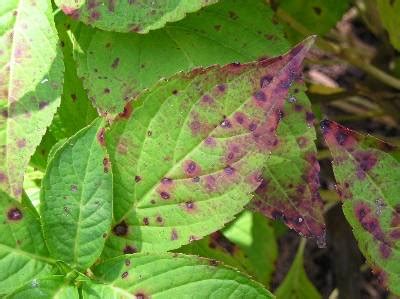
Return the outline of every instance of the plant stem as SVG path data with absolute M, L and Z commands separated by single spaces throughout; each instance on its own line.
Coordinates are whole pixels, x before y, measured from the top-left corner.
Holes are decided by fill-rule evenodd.
M 378 68 L 372 65 L 368 62 L 361 60 L 358 55 L 354 55 L 351 49 L 347 49 L 339 45 L 333 43 L 324 39 L 323 37 L 319 37 L 316 42 L 317 46 L 322 49 L 336 55 L 350 63 L 381 82 L 394 88 L 400 90 L 400 80 L 397 78 L 390 75 Z M 286 23 L 295 30 L 301 34 L 306 36 L 314 34 L 302 25 L 281 9 L 278 9 L 276 13 L 281 20 Z

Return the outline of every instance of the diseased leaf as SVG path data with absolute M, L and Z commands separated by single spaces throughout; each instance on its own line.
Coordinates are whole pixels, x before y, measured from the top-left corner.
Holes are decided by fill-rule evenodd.
M 191 15 L 179 22 L 167 25 L 162 29 L 150 33 L 143 36 L 136 34 L 122 34 L 99 31 L 88 28 L 80 34 L 79 43 L 82 50 L 78 55 L 78 75 L 84 78 L 84 87 L 88 90 L 89 98 L 100 112 L 111 118 L 122 111 L 126 102 L 134 97 L 142 90 L 151 86 L 162 77 L 168 77 L 180 71 L 185 71 L 198 66 L 206 66 L 214 64 L 226 64 L 234 61 L 245 62 L 255 60 L 263 56 L 273 56 L 281 54 L 289 49 L 289 45 L 283 37 L 280 27 L 272 22 L 272 11 L 264 0 L 224 0 L 217 4 L 208 7 L 195 14 Z
M 325 140 L 333 156 L 333 168 L 337 184 L 337 192 L 343 200 L 343 210 L 346 217 L 353 229 L 354 234 L 359 244 L 360 249 L 369 262 L 374 266 L 382 279 L 394 293 L 400 294 L 400 282 L 399 267 L 400 253 L 398 249 L 400 236 L 400 163 L 389 152 L 395 148 L 377 139 L 359 134 L 331 121 L 325 120 L 321 124 Z
M 273 298 L 273 295 L 257 283 L 236 271 L 221 265 L 217 261 L 177 254 L 135 254 L 115 258 L 107 261 L 95 267 L 93 271 L 95 275 L 103 284 L 83 284 L 83 298 L 155 298 L 182 298 L 186 297 L 195 298 Z
M 377 0 L 378 9 L 382 23 L 385 28 L 388 32 L 392 45 L 398 50 L 400 50 L 400 34 L 399 30 L 400 26 L 400 17 L 399 19 L 400 11 L 400 0 Z
M 104 30 L 122 32 L 129 32 L 146 33 L 152 30 L 164 27 L 167 22 L 173 22 L 184 18 L 187 13 L 195 12 L 203 7 L 217 2 L 219 0 L 176 0 L 162 1 L 144 0 L 140 1 L 132 0 L 55 0 L 55 3 L 68 15 L 87 24 Z
M 47 0 L 30 1 L 26 0 L 14 0 L 10 1 L 0 1 L 0 16 L 2 20 L 0 24 L 0 188 L 16 198 L 21 198 L 24 172 L 31 156 L 34 152 L 52 119 L 55 112 L 60 103 L 60 98 L 63 76 L 63 67 L 62 54 L 58 44 L 58 39 L 53 20 L 51 2 Z
M 272 153 L 271 158 L 267 160 L 263 174 L 264 180 L 255 193 L 255 199 L 250 203 L 250 208 L 259 211 L 270 218 L 283 220 L 290 228 L 295 230 L 303 236 L 315 238 L 320 246 L 325 246 L 325 226 L 323 216 L 323 204 L 318 193 L 319 185 L 319 164 L 316 158 L 316 147 L 314 142 L 316 138 L 314 124 L 314 116 L 311 110 L 311 105 L 301 86 L 294 86 L 290 92 L 281 115 L 281 120 L 278 129 L 279 146 Z
M 35 298 L 52 299 L 80 299 L 79 295 L 78 290 L 75 286 L 68 283 L 63 276 L 51 276 L 51 277 L 39 279 L 33 279 L 23 287 L 6 297 L 6 298 L 19 299 Z
M 314 34 L 323 35 L 329 31 L 342 17 L 349 6 L 349 0 L 342 0 L 338 1 L 334 0 L 278 0 L 277 5 L 277 15 L 285 22 L 290 23 L 286 28 L 287 38 L 296 43 L 309 33 Z M 299 34 L 300 31 L 303 34 Z
M 84 269 L 90 266 L 101 253 L 106 235 L 110 228 L 112 213 L 112 182 L 111 167 L 104 144 L 104 122 L 96 119 L 90 126 L 80 131 L 61 146 L 55 153 L 49 164 L 42 182 L 41 198 L 42 202 L 40 207 L 43 224 L 44 233 L 51 255 L 80 269 Z
M 299 298 L 316 299 L 321 299 L 322 297 L 315 288 L 308 278 L 303 266 L 303 256 L 304 252 L 305 242 L 301 242 L 297 252 L 294 260 L 284 280 L 276 291 L 275 294 L 277 299 L 295 299 Z
M 20 287 L 32 278 L 39 278 L 47 275 L 51 272 L 52 265 L 55 261 L 48 257 L 48 252 L 45 245 L 41 230 L 41 226 L 38 218 L 34 210 L 27 206 L 21 204 L 7 195 L 7 194 L 0 190 L 0 286 L 0 296 L 8 293 Z
M 275 132 L 279 119 L 279 115 L 289 87 L 300 75 L 302 61 L 312 43 L 312 38 L 299 45 L 283 56 L 242 65 L 232 64 L 223 67 L 215 66 L 204 69 L 196 69 L 186 74 L 182 73 L 161 82 L 126 107 L 126 111 L 113 125 L 106 139 L 114 172 L 114 214 L 115 224 L 104 253 L 104 258 L 139 251 L 155 252 L 174 249 L 217 230 L 234 217 L 251 198 L 250 194 L 258 187 L 262 179 L 261 169 L 271 150 L 278 146 Z

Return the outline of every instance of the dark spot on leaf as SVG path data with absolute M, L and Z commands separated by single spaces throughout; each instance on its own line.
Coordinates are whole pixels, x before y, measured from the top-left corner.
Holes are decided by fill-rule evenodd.
M 134 246 L 128 245 L 124 247 L 123 252 L 125 254 L 132 254 L 137 252 L 137 250 Z
M 178 234 L 176 230 L 177 229 L 172 229 L 171 234 L 171 240 L 173 241 L 178 239 L 179 237 L 178 238 Z
M 39 109 L 41 110 L 45 108 L 47 105 L 48 107 L 48 102 L 44 101 L 40 101 L 42 102 L 39 102 Z
M 135 176 L 135 178 L 134 178 L 136 183 L 140 182 L 142 178 L 139 176 Z
M 140 293 L 136 293 L 135 295 L 136 299 L 149 299 L 149 297 L 145 294 L 141 292 Z M 134 0 L 129 0 L 132 1 Z
M 101 146 L 105 146 L 105 128 L 101 128 L 97 135 L 97 139 L 99 143 Z
M 314 115 L 312 112 L 307 111 L 306 114 L 306 120 L 309 125 L 312 126 L 314 125 L 315 116 Z
M 119 224 L 115 225 L 113 229 L 113 233 L 118 236 L 124 236 L 128 234 L 128 226 L 125 221 L 121 221 Z
M 16 208 L 12 208 L 8 211 L 7 215 L 8 219 L 14 221 L 18 221 L 22 219 L 23 215 L 20 209 Z
M 382 242 L 379 247 L 379 251 L 381 255 L 382 258 L 386 259 L 390 257 L 392 251 L 391 247 L 390 247 L 386 244 L 383 242 Z
M 233 175 L 235 171 L 235 169 L 233 167 L 229 166 L 225 167 L 224 170 L 225 174 L 229 175 Z
M 17 144 L 18 148 L 24 148 L 26 145 L 26 141 L 25 139 L 21 139 L 17 141 Z
M 128 276 L 128 272 L 126 271 L 122 273 L 121 278 L 124 279 Z
M 110 162 L 108 158 L 106 156 L 103 160 L 103 169 L 104 173 L 108 173 L 110 169 Z
M 105 94 L 108 94 L 112 91 L 108 88 L 105 88 L 104 91 Z
M 111 65 L 112 68 L 115 69 L 119 66 L 120 58 L 115 58 Z
M 191 177 L 196 176 L 197 176 L 200 174 L 201 170 L 200 166 L 195 162 L 191 160 L 186 160 L 183 164 L 183 168 L 187 176 Z
M 262 88 L 266 88 L 269 83 L 273 80 L 273 77 L 268 75 L 267 76 L 263 76 L 260 80 L 260 87 Z
M 157 216 L 156 218 L 156 222 L 162 224 L 163 222 L 163 218 L 161 216 Z
M 314 6 L 316 7 L 313 7 L 314 12 L 318 15 L 322 15 L 321 14 L 322 11 L 320 7 Z
M 128 258 L 127 260 L 126 258 L 125 263 L 126 266 L 130 266 L 131 262 Z
M 177 90 L 173 90 L 172 93 L 173 95 L 177 95 L 178 93 L 178 91 Z
M 147 134 L 149 137 L 152 136 L 152 131 L 150 130 L 146 132 L 148 133 Z
M 226 86 L 224 84 L 221 84 L 217 85 L 217 88 L 219 92 L 224 92 L 226 90 Z
M 148 217 L 144 217 L 143 220 L 144 225 L 147 225 L 145 226 L 149 225 L 149 221 Z
M 70 95 L 73 102 L 74 102 L 78 99 L 77 98 L 76 94 L 72 94 Z
M 214 28 L 216 31 L 220 31 L 221 27 L 221 25 L 217 24 L 219 25 L 215 25 Z
M 265 93 L 261 90 L 258 91 L 253 94 L 253 95 L 255 99 L 255 100 L 265 102 L 267 99 Z
M 73 192 L 77 192 L 78 188 L 77 186 L 73 184 L 72 186 L 71 184 L 71 191 Z
M 170 198 L 170 194 L 168 192 L 162 191 L 161 193 L 160 191 L 160 196 L 161 198 L 166 200 Z
M 210 265 L 213 266 L 218 266 L 219 262 L 217 260 L 213 259 L 212 258 L 209 262 Z
M 133 110 L 132 105 L 131 101 L 130 103 L 129 101 L 125 106 L 123 112 L 122 111 L 119 115 L 120 118 L 129 119 L 131 115 Z
M 237 20 L 238 18 L 237 14 L 235 12 L 231 11 L 229 11 L 229 17 L 234 20 Z

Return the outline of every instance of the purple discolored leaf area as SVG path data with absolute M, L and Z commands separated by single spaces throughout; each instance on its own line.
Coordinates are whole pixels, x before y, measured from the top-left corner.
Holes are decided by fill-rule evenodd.
M 119 256 L 129 246 L 139 251 L 157 251 L 174 249 L 217 230 L 234 217 L 250 199 L 250 195 L 261 183 L 263 165 L 274 150 L 280 146 L 276 131 L 288 90 L 301 76 L 302 62 L 314 39 L 310 38 L 284 55 L 247 64 L 233 64 L 196 69 L 188 73 L 182 73 L 160 82 L 153 88 L 139 96 L 134 103 L 129 118 L 118 118 L 111 127 L 105 142 L 109 152 L 114 175 L 114 208 L 115 230 L 123 221 L 127 226 L 127 235 L 110 234 L 103 257 Z M 271 78 L 267 84 L 263 78 Z
M 337 184 L 336 189 L 343 202 L 343 211 L 352 228 L 361 250 L 383 283 L 389 287 L 393 293 L 400 294 L 399 284 L 400 280 L 398 262 L 400 255 L 399 249 L 400 231 L 400 164 L 398 158 L 398 149 L 375 138 L 362 135 L 331 121 L 325 120 L 321 124 L 324 137 L 333 157 L 333 167 Z
M 314 117 L 311 111 L 311 104 L 299 85 L 291 88 L 285 104 L 280 113 L 281 120 L 277 131 L 278 139 L 278 146 L 273 150 L 270 158 L 265 162 L 261 185 L 256 190 L 254 200 L 250 203 L 249 208 L 260 212 L 269 218 L 282 220 L 289 228 L 293 229 L 301 235 L 306 237 L 315 239 L 320 247 L 325 247 L 325 226 L 323 216 L 323 203 L 318 193 L 319 185 L 319 175 L 320 167 L 316 157 L 316 149 L 314 141 L 316 137 L 313 122 Z

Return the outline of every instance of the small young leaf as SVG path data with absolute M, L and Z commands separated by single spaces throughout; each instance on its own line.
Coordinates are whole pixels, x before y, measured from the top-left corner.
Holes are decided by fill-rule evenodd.
M 26 0 L 14 0 L 10 1 L 0 1 L 0 12 L 1 16 L 0 29 L 0 188 L 16 198 L 21 198 L 24 172 L 31 156 L 34 152 L 52 119 L 55 112 L 60 103 L 63 75 L 63 67 L 62 54 L 58 44 L 58 39 L 53 20 L 51 1 L 47 0 L 30 1 Z
M 68 15 L 85 23 L 103 30 L 122 32 L 130 32 L 145 33 L 155 29 L 161 28 L 168 22 L 173 22 L 184 18 L 187 13 L 195 12 L 203 7 L 217 2 L 219 0 L 186 0 L 158 1 L 144 0 L 146 1 L 126 0 L 55 0 L 55 3 Z
M 262 56 L 273 56 L 281 54 L 289 49 L 289 45 L 284 38 L 279 26 L 272 23 L 272 11 L 264 0 L 224 0 L 219 3 L 208 7 L 195 14 L 189 16 L 183 20 L 145 35 L 112 33 L 87 28 L 80 33 L 79 44 L 83 51 L 78 53 L 78 75 L 84 78 L 84 86 L 88 90 L 89 98 L 100 112 L 111 118 L 122 111 L 126 102 L 134 97 L 142 90 L 151 86 L 162 77 L 168 77 L 180 71 L 186 71 L 197 66 L 208 66 L 214 64 L 225 64 L 235 61 L 246 62 L 258 59 Z M 153 45 L 163 45 L 158 48 Z
M 295 299 L 299 298 L 316 299 L 321 299 L 322 297 L 315 288 L 308 278 L 303 266 L 303 258 L 305 242 L 301 242 L 297 252 L 294 260 L 289 271 L 284 280 L 275 293 L 277 299 Z
M 42 182 L 41 198 L 42 202 L 40 207 L 43 223 L 44 234 L 51 254 L 56 258 L 68 263 L 80 269 L 84 269 L 90 266 L 101 253 L 107 233 L 110 228 L 112 213 L 112 179 L 111 168 L 104 143 L 104 122 L 96 119 L 90 126 L 78 132 L 59 148 L 50 162 Z
M 15 299 L 39 298 L 48 299 L 48 298 L 55 299 L 79 299 L 79 293 L 77 287 L 68 283 L 63 276 L 52 276 L 47 278 L 37 279 L 36 278 L 32 280 L 23 287 L 17 290 L 13 293 L 4 298 Z
M 104 253 L 106 257 L 139 251 L 154 252 L 178 248 L 192 240 L 214 232 L 240 212 L 262 180 L 261 169 L 271 150 L 278 146 L 275 131 L 279 121 L 279 117 L 288 89 L 301 75 L 301 63 L 313 41 L 312 37 L 283 56 L 242 65 L 230 64 L 223 67 L 215 66 L 204 69 L 196 69 L 186 74 L 182 73 L 160 83 L 133 102 L 113 125 L 106 138 L 115 177 L 114 210 L 115 224 Z
M 7 194 L 0 190 L 0 286 L 0 295 L 8 293 L 20 287 L 32 278 L 39 278 L 49 274 L 52 268 L 51 264 L 56 261 L 48 258 L 48 252 L 46 248 L 42 234 L 39 220 L 36 212 L 32 207 L 26 206 L 9 197 Z
M 196 257 L 177 254 L 134 254 L 115 258 L 107 261 L 95 267 L 93 271 L 95 275 L 103 284 L 83 284 L 83 298 L 113 298 L 117 297 L 124 298 L 182 298 L 186 297 L 195 298 L 273 298 L 273 295 L 259 284 L 251 280 L 247 277 L 232 269 L 221 265 L 215 261 Z
M 377 4 L 380 17 L 384 27 L 388 31 L 391 43 L 398 50 L 400 50 L 400 36 L 399 32 L 400 24 L 400 17 L 399 19 L 400 11 L 400 0 L 390 0 L 392 1 L 384 0 L 377 0 Z
M 337 192 L 343 200 L 343 210 L 346 217 L 353 229 L 354 234 L 364 255 L 380 275 L 381 280 L 396 294 L 400 294 L 400 280 L 399 267 L 400 253 L 398 249 L 400 237 L 400 162 L 390 154 L 395 148 L 377 139 L 359 134 L 335 123 L 327 120 L 321 123 L 325 140 L 333 156 L 333 168 L 337 184 Z
M 316 147 L 314 141 L 316 137 L 314 125 L 314 116 L 311 110 L 311 103 L 299 85 L 295 86 L 290 92 L 281 115 L 282 119 L 278 128 L 279 146 L 272 153 L 271 158 L 266 161 L 263 175 L 264 180 L 255 193 L 255 199 L 250 203 L 250 208 L 262 213 L 270 218 L 283 220 L 288 227 L 307 237 L 315 238 L 320 246 L 325 246 L 325 228 L 323 216 L 323 204 L 319 196 L 319 164 L 316 158 Z

